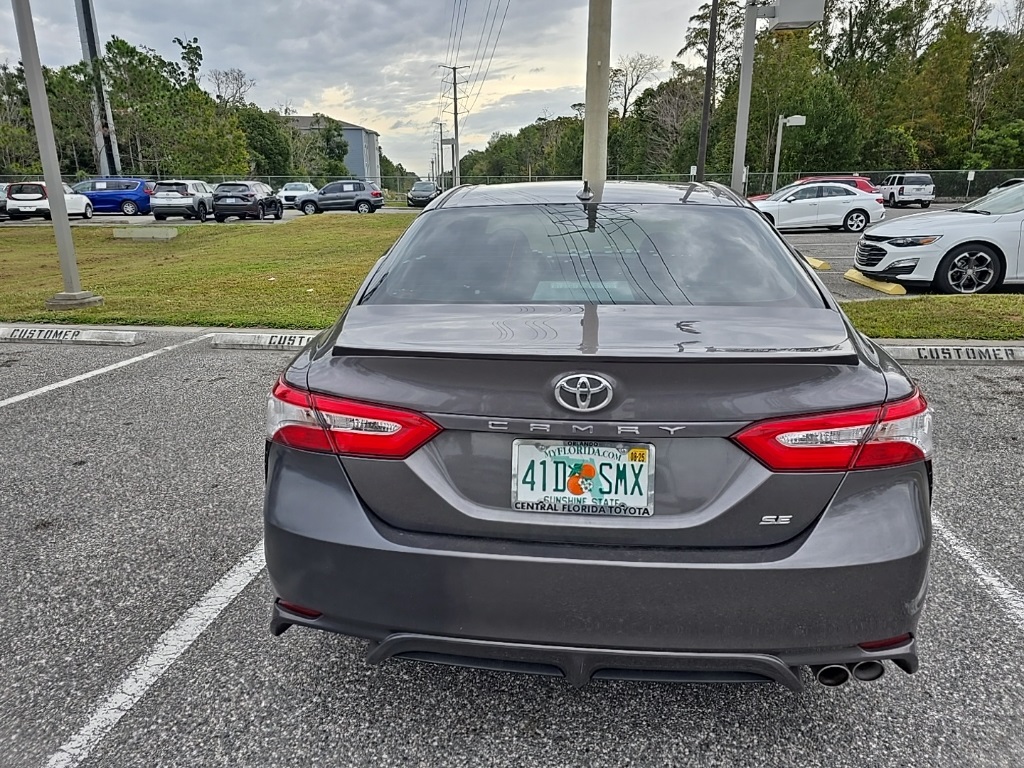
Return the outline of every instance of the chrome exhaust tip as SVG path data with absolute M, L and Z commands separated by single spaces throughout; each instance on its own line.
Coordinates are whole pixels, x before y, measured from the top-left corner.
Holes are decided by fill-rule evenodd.
M 847 683 L 850 677 L 850 670 L 844 665 L 835 664 L 815 667 L 812 670 L 818 683 L 828 687 L 836 687 Z
M 853 675 L 857 680 L 867 682 L 877 680 L 883 676 L 885 672 L 884 664 L 881 661 L 871 660 L 857 663 L 853 666 L 852 671 Z

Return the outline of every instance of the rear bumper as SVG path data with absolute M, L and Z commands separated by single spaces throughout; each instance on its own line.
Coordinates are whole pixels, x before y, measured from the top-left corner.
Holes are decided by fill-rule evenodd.
M 186 215 L 195 216 L 198 212 L 194 203 L 189 201 L 189 203 L 178 205 L 172 205 L 153 203 L 151 205 L 151 213 L 166 216 L 184 216 Z
M 363 508 L 336 459 L 270 446 L 265 511 L 267 568 L 275 592 L 282 600 L 320 612 L 320 618 L 306 618 L 274 605 L 274 628 L 300 624 L 371 640 L 370 661 L 402 656 L 430 661 L 562 674 L 578 685 L 593 676 L 642 677 L 658 672 L 680 679 L 765 679 L 799 687 L 793 668 L 805 665 L 896 658 L 908 672 L 917 668 L 914 642 L 878 653 L 863 652 L 857 644 L 915 632 L 927 589 L 930 536 L 927 471 L 923 465 L 892 471 L 885 485 L 856 478 L 846 482 L 811 533 L 778 548 L 716 556 L 708 552 L 533 544 L 408 533 L 388 527 Z
M 252 216 L 258 215 L 258 203 L 244 204 L 233 204 L 215 203 L 213 207 L 214 215 L 231 216 L 247 215 Z

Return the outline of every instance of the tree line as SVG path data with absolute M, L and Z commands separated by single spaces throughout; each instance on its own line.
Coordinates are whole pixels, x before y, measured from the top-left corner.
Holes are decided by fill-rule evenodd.
M 751 174 L 771 171 L 779 115 L 806 114 L 806 126 L 786 131 L 781 162 L 782 171 L 801 172 L 1024 168 L 1024 0 L 995 18 L 986 0 L 826 0 L 826 21 L 810 31 L 759 31 L 756 43 L 747 153 Z M 674 61 L 668 78 L 652 82 L 663 62 L 640 52 L 620 59 L 613 73 L 609 147 L 609 173 L 625 175 L 684 174 L 696 163 L 705 69 Z M 582 171 L 583 104 L 576 104 L 572 115 L 553 118 L 547 114 L 515 133 L 495 133 L 485 150 L 468 153 L 460 165 L 463 177 L 578 176 Z M 744 12 L 742 0 L 721 0 L 707 170 L 714 174 L 728 174 L 732 160 Z M 692 17 L 678 56 L 707 60 L 710 4 L 706 4 Z
M 87 62 L 55 68 L 43 68 L 61 169 L 65 177 L 82 178 L 99 173 L 94 148 L 93 95 L 100 77 L 107 87 L 123 174 L 151 178 L 187 177 L 250 176 L 309 179 L 319 183 L 350 174 L 343 161 L 349 149 L 339 121 L 316 113 L 312 131 L 299 131 L 287 118 L 295 112 L 287 105 L 267 111 L 248 100 L 255 82 L 240 69 L 202 71 L 203 53 L 197 38 L 174 38 L 180 59 L 168 60 L 152 49 L 114 37 L 106 43 L 103 56 L 95 65 Z M 40 176 L 41 167 L 23 68 L 3 62 L 0 66 L 0 176 Z M 392 177 L 416 177 L 382 155 L 381 163 Z

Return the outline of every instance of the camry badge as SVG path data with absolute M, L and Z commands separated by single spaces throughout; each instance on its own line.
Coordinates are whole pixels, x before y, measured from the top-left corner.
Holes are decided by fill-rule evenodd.
M 582 413 L 587 413 L 597 411 L 605 407 L 611 402 L 613 395 L 611 383 L 606 379 L 600 376 L 589 374 L 573 374 L 560 379 L 555 386 L 555 397 L 559 404 L 571 411 Z

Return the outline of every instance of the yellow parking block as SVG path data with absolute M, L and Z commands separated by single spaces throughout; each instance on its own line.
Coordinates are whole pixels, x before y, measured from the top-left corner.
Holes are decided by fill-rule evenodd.
M 858 270 L 854 269 L 849 269 L 844 275 L 845 279 L 868 288 L 890 295 L 904 295 L 907 293 L 905 287 L 899 284 L 879 281 L 868 278 Z
M 827 262 L 813 257 L 804 256 L 805 261 L 816 271 L 828 271 L 831 269 L 831 265 Z

